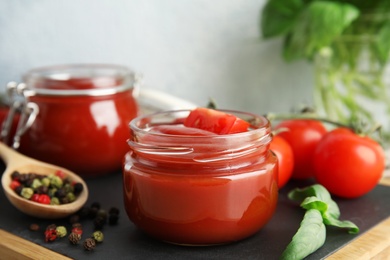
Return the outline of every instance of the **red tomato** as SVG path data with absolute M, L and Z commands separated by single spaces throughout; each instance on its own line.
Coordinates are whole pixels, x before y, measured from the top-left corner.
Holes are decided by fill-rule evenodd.
M 185 119 L 184 124 L 187 127 L 192 127 L 201 129 L 212 132 L 218 134 L 229 134 L 243 132 L 248 131 L 249 123 L 239 118 L 234 115 L 230 114 L 224 112 L 206 108 L 199 107 L 191 111 L 187 118 Z
M 278 185 L 279 189 L 281 188 L 288 182 L 292 175 L 294 164 L 294 158 L 293 151 L 290 145 L 281 137 L 277 135 L 275 135 L 270 145 L 270 149 L 275 153 L 278 159 Z
M 380 145 L 368 137 L 363 137 L 356 134 L 350 130 L 345 128 L 339 128 L 327 133 L 318 145 L 315 151 L 314 157 L 315 175 L 317 182 L 321 184 L 328 189 L 331 194 L 346 198 L 355 198 L 363 195 L 369 192 L 376 186 L 380 179 L 384 170 L 385 164 L 385 159 L 383 150 Z
M 312 161 L 313 155 L 316 147 L 319 142 L 326 133 L 327 131 L 321 122 L 315 120 L 295 119 L 287 120 L 282 122 L 276 126 L 276 129 L 286 129 L 286 131 L 281 131 L 278 135 L 286 140 L 290 145 L 293 151 L 294 157 L 294 168 L 292 176 L 293 179 L 305 179 L 309 178 L 314 177 L 314 167 Z

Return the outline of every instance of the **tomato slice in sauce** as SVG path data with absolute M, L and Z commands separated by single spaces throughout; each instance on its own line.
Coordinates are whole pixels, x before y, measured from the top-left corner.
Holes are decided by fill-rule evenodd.
M 239 118 L 234 115 L 223 112 L 217 110 L 200 107 L 191 111 L 187 118 L 186 118 L 184 122 L 184 126 L 196 128 L 222 135 L 223 134 L 230 134 L 248 131 L 249 123 Z
M 200 136 L 209 136 L 216 135 L 215 133 L 208 131 L 196 128 L 188 127 L 173 125 L 158 125 L 153 127 L 151 131 L 157 133 L 167 134 L 172 135 L 181 135 Z

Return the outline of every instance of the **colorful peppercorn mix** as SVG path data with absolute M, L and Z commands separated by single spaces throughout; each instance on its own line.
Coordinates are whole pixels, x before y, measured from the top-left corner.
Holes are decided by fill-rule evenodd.
M 62 171 L 58 171 L 54 174 L 48 175 L 43 175 L 32 173 L 21 173 L 16 171 L 11 174 L 12 180 L 10 186 L 17 194 L 26 199 L 38 203 L 50 205 L 58 205 L 70 203 L 76 200 L 77 196 L 82 192 L 84 188 L 82 183 L 72 182 Z
M 67 236 L 69 243 L 73 245 L 79 245 L 83 235 L 83 225 L 78 221 L 90 221 L 94 226 L 94 230 L 90 237 L 85 238 L 82 244 L 82 248 L 87 251 L 93 251 L 97 245 L 103 242 L 104 238 L 103 232 L 101 230 L 106 222 L 111 218 L 115 219 L 115 223 L 116 225 L 119 215 L 119 209 L 113 207 L 108 211 L 101 208 L 99 203 L 95 202 L 89 207 L 83 206 L 76 214 L 70 215 L 68 220 L 71 225 L 70 229 L 68 229 L 64 226 L 57 226 L 56 224 L 52 224 L 46 227 L 44 234 L 45 242 L 54 242 L 54 241 Z M 39 230 L 39 226 L 36 224 L 30 224 L 30 231 L 35 231 Z M 40 194 L 34 194 L 32 197 L 38 198 Z M 70 230 L 69 236 L 67 230 Z

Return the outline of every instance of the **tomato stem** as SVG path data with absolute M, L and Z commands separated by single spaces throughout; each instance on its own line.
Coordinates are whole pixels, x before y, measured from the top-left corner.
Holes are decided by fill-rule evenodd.
M 324 123 L 332 125 L 338 127 L 348 128 L 356 134 L 362 136 L 371 136 L 375 133 L 379 133 L 379 140 L 376 140 L 381 143 L 381 124 L 376 124 L 371 127 L 367 130 L 367 125 L 360 121 L 352 121 L 348 124 L 343 123 L 332 120 L 328 118 L 323 117 L 319 117 L 316 113 L 310 112 L 305 112 L 301 113 L 295 113 L 281 114 L 269 113 L 264 116 L 272 122 L 274 120 L 292 120 L 296 119 L 313 120 L 320 121 Z
M 382 134 L 382 124 L 377 124 L 370 126 L 359 120 L 350 120 L 348 124 L 343 123 L 331 120 L 328 118 L 323 117 L 319 117 L 316 113 L 309 111 L 311 112 L 294 113 L 280 114 L 270 113 L 263 115 L 271 122 L 274 120 L 292 120 L 296 119 L 307 120 L 314 120 L 318 121 L 338 127 L 347 128 L 354 132 L 356 134 L 360 136 L 369 136 L 381 145 L 384 146 Z M 376 138 L 373 134 L 377 134 Z
M 269 121 L 277 120 L 300 119 L 313 120 L 319 121 L 337 126 L 338 127 L 343 127 L 348 128 L 354 131 L 355 131 L 355 127 L 351 125 L 347 124 L 345 124 L 322 117 L 318 117 L 315 113 L 311 113 L 291 114 L 278 114 L 270 113 L 265 115 L 266 119 L 267 117 Z

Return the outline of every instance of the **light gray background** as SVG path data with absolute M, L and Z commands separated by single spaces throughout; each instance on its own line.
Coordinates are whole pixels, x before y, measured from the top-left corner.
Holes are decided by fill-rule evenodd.
M 50 65 L 73 63 L 115 63 L 129 66 L 137 72 L 143 73 L 146 87 L 167 92 L 179 97 L 202 105 L 207 103 L 210 97 L 215 99 L 220 108 L 238 109 L 261 114 L 268 112 L 289 111 L 293 106 L 312 103 L 313 78 L 311 65 L 303 61 L 287 64 L 281 58 L 282 39 L 263 41 L 260 36 L 259 23 L 260 12 L 266 0 L 93 0 L 0 0 L 0 83 L 3 91 L 7 82 L 20 79 L 21 74 L 31 68 Z

